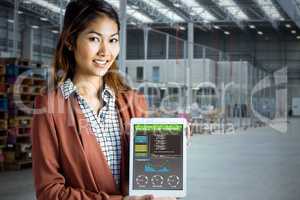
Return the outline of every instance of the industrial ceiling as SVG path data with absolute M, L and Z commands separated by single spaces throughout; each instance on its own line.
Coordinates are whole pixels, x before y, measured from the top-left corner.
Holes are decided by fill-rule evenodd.
M 171 25 L 191 22 L 203 26 L 217 28 L 220 26 L 235 26 L 240 29 L 244 29 L 247 25 L 252 27 L 259 23 L 268 23 L 275 29 L 277 29 L 279 24 L 286 21 L 292 21 L 296 26 L 300 27 L 300 0 L 127 0 L 127 9 L 128 23 L 135 25 L 146 24 L 167 24 Z M 21 8 L 30 10 L 46 17 L 55 24 L 59 24 L 60 16 L 64 14 L 64 9 L 69 0 L 19 0 L 19 5 Z M 110 3 L 117 9 L 119 8 L 120 0 L 106 0 Z M 17 0 L 4 0 L 13 3 Z
M 131 26 L 152 26 L 181 27 L 185 28 L 187 23 L 194 23 L 196 27 L 207 29 L 219 29 L 226 34 L 230 34 L 227 28 L 244 31 L 253 30 L 257 30 L 257 34 L 264 35 L 264 30 L 257 27 L 267 27 L 275 31 L 279 31 L 283 28 L 290 31 L 290 35 L 300 41 L 300 0 L 127 0 L 127 23 Z M 24 10 L 32 12 L 38 15 L 42 21 L 47 21 L 59 30 L 59 24 L 62 24 L 63 15 L 67 4 L 70 0 L 2 0 L 14 6 L 18 1 L 18 6 L 20 10 Z M 119 11 L 120 4 L 120 0 L 106 0 L 110 3 Z

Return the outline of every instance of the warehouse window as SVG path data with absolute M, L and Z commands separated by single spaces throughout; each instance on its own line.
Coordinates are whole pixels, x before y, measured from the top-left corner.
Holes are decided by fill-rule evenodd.
M 170 87 L 169 89 L 168 87 L 168 91 L 169 95 L 178 95 L 179 93 L 179 88 L 174 87 Z
M 160 80 L 159 67 L 157 66 L 153 66 L 152 71 L 152 81 L 155 82 L 159 82 Z
M 1 37 L 0 42 L 0 46 L 7 46 L 7 39 L 2 39 Z
M 144 73 L 143 66 L 138 66 L 136 69 L 136 80 L 138 81 L 142 81 L 144 78 Z
M 197 91 L 197 95 L 216 95 L 216 92 L 214 88 L 210 87 L 201 87 L 203 88 L 199 88 Z
M 139 92 L 144 94 L 144 87 L 140 87 L 138 90 Z

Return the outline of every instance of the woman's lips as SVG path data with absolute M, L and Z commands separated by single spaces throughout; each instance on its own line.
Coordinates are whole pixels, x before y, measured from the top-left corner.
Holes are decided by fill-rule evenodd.
M 93 61 L 96 65 L 97 66 L 101 67 L 105 67 L 108 62 L 107 60 L 93 60 Z

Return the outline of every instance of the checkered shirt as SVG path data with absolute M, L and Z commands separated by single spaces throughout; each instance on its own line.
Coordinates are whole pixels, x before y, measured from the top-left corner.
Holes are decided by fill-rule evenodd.
M 115 102 L 115 96 L 113 91 L 106 85 L 101 95 L 104 102 L 104 106 L 103 106 L 98 114 L 94 112 L 88 104 L 86 100 L 80 95 L 76 87 L 69 78 L 60 86 L 60 88 L 65 99 L 68 99 L 70 95 L 74 92 L 81 109 L 89 123 L 93 132 L 97 139 L 98 144 L 100 145 L 103 152 L 110 168 L 114 177 L 116 184 L 118 185 L 120 181 L 120 169 L 121 151 L 120 130 L 119 117 L 118 119 L 117 108 Z

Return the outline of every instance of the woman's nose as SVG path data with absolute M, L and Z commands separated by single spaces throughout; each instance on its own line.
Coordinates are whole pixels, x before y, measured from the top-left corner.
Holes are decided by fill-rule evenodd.
M 102 41 L 100 45 L 98 53 L 103 56 L 107 55 L 108 51 L 108 43 L 104 41 Z

